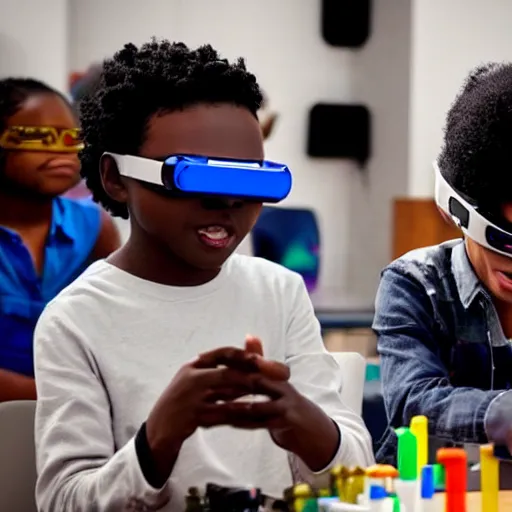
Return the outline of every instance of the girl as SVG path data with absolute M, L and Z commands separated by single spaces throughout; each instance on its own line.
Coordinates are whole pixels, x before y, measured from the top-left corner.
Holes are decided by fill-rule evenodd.
M 32 342 L 35 325 L 46 303 L 71 282 L 93 261 L 105 257 L 119 246 L 119 236 L 110 217 L 100 213 L 100 208 L 91 201 L 66 199 L 59 197 L 80 181 L 78 153 L 83 147 L 72 108 L 63 95 L 37 80 L 8 78 L 0 81 L 0 336 L 0 401 L 36 398 L 34 377 Z

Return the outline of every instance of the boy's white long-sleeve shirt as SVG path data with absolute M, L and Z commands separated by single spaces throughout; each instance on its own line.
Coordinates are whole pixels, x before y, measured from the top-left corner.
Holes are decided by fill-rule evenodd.
M 279 497 L 284 489 L 293 483 L 288 454 L 273 443 L 267 431 L 247 431 L 224 427 L 197 430 L 183 445 L 169 481 L 163 489 L 154 489 L 145 481 L 135 452 L 134 437 L 158 398 L 180 367 L 202 352 L 221 346 L 243 346 L 247 333 L 259 337 L 263 342 L 265 357 L 287 363 L 291 371 L 291 381 L 297 390 L 321 407 L 337 424 L 341 433 L 340 449 L 329 466 L 339 463 L 364 466 L 374 463 L 370 437 L 360 417 L 345 406 L 340 398 L 342 376 L 337 364 L 324 348 L 318 323 L 301 277 L 275 264 L 253 257 L 232 255 L 216 278 L 204 285 L 193 287 L 172 287 L 141 280 L 103 261 L 95 263 L 87 272 L 53 300 L 41 317 L 35 332 L 35 358 L 38 399 L 35 428 L 38 474 L 36 494 L 39 510 L 49 512 L 146 510 L 183 511 L 186 492 L 190 486 L 202 487 L 209 482 L 225 485 L 254 485 L 270 496 Z M 305 481 L 315 476 L 302 462 L 295 460 Z

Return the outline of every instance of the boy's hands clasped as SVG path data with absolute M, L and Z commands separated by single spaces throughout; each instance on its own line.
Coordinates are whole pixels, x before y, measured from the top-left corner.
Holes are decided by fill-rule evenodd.
M 290 374 L 288 367 L 282 363 L 264 359 L 261 342 L 257 338 L 247 337 L 245 350 L 231 347 L 219 348 L 200 355 L 192 362 L 181 368 L 156 403 L 146 422 L 146 430 L 149 445 L 160 474 L 169 476 L 183 442 L 194 433 L 197 428 L 227 425 L 244 429 L 264 428 L 269 430 L 276 443 L 286 448 L 281 437 L 287 430 L 300 423 L 299 415 L 304 413 L 304 402 L 316 407 L 296 391 L 288 381 Z M 266 395 L 269 401 L 245 402 L 235 400 L 250 394 Z
M 179 445 L 199 427 L 211 427 L 221 425 L 229 425 L 237 412 L 227 406 L 234 400 L 258 392 L 258 384 L 265 375 L 269 380 L 286 381 L 289 377 L 289 370 L 287 366 L 278 362 L 264 360 L 260 354 L 261 343 L 251 340 L 246 350 L 230 347 L 222 347 L 200 355 L 192 362 L 183 366 L 175 376 L 157 402 L 147 421 L 148 440 L 152 445 Z

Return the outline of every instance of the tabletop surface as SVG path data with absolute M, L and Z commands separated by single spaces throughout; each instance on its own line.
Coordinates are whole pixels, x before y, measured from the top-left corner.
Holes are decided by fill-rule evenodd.
M 483 512 L 481 505 L 481 497 L 479 492 L 472 492 L 467 495 L 467 512 Z M 512 491 L 501 491 L 499 495 L 499 512 L 505 512 L 512 511 Z

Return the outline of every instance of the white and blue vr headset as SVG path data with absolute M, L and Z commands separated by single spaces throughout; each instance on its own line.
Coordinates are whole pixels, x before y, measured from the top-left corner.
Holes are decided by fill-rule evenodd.
M 162 161 L 137 156 L 108 153 L 103 155 L 110 155 L 116 162 L 119 172 L 123 176 L 135 179 L 160 188 L 165 192 L 176 197 L 194 197 L 217 196 L 237 198 L 253 201 L 275 203 L 282 201 L 291 192 L 292 180 L 291 173 L 286 165 L 269 161 L 249 161 L 190 155 L 171 155 Z
M 509 232 L 500 227 L 487 218 L 479 211 L 477 206 L 471 204 L 466 200 L 454 189 L 450 186 L 443 176 L 437 162 L 434 162 L 435 176 L 435 200 L 438 207 L 452 219 L 465 235 L 480 245 L 493 251 L 512 258 L 512 232 Z

